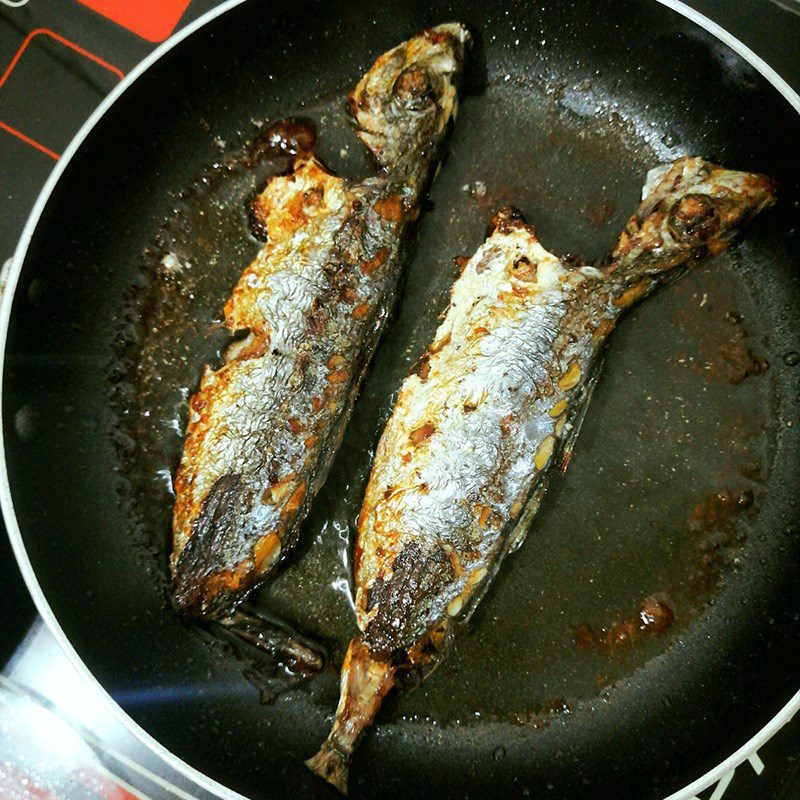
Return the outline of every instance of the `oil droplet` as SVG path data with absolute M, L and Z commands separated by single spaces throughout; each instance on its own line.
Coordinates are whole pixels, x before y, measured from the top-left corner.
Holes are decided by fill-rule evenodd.
M 666 146 L 671 148 L 676 146 L 680 144 L 681 140 L 677 133 L 671 130 L 668 130 L 661 139 L 662 143 Z
M 738 312 L 733 310 L 729 310 L 726 314 L 726 318 L 733 324 L 737 325 L 742 323 L 743 319 L 742 315 Z
M 174 498 L 175 494 L 172 479 L 172 475 L 170 470 L 166 468 L 156 469 L 156 475 L 165 487 L 168 493 Z
M 37 308 L 40 304 L 43 293 L 43 287 L 41 281 L 37 278 L 33 278 L 28 287 L 28 299 L 31 305 Z
M 783 360 L 786 365 L 791 366 L 795 366 L 800 364 L 800 352 L 794 351 L 790 351 L 783 355 Z
M 38 413 L 29 405 L 23 405 L 14 416 L 14 425 L 16 433 L 22 441 L 29 441 L 36 435 L 38 424 Z

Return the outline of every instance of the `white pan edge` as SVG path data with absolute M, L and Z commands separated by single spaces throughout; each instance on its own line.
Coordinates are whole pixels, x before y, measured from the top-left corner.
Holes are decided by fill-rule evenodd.
M 46 599 L 36 576 L 25 548 L 15 513 L 11 495 L 5 453 L 2 412 L 0 410 L 0 506 L 11 544 L 24 580 L 39 613 L 74 667 L 96 690 L 114 716 L 137 738 L 163 759 L 166 763 L 205 790 L 225 800 L 248 800 L 244 796 L 224 786 L 177 757 L 135 722 L 113 699 L 88 668 L 68 639 Z M 107 111 L 143 73 L 174 47 L 202 27 L 245 0 L 227 0 L 189 24 L 160 45 L 131 71 L 100 104 L 82 126 L 60 158 L 41 191 L 27 221 L 4 281 L 0 280 L 2 299 L 0 303 L 0 405 L 2 402 L 2 384 L 8 328 L 15 291 L 23 263 L 32 237 L 42 213 L 61 176 L 84 141 Z

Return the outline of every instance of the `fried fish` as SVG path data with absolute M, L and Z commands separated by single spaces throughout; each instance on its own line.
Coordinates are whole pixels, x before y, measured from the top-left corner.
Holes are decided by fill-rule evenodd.
M 364 375 L 396 296 L 408 236 L 441 157 L 447 131 L 457 107 L 457 90 L 469 37 L 465 27 L 452 22 L 431 28 L 380 56 L 349 97 L 359 136 L 382 167 L 376 175 L 356 184 L 331 174 L 312 154 L 298 157 L 290 174 L 274 177 L 254 202 L 254 211 L 269 237 L 264 247 L 242 275 L 225 307 L 225 327 L 238 337 L 227 349 L 220 369 L 205 368 L 198 391 L 191 399 L 184 451 L 176 478 L 171 565 L 175 605 L 185 615 L 228 621 L 246 594 L 269 578 L 295 545 L 298 529 L 334 458 Z
M 341 694 L 333 728 L 318 754 L 306 764 L 345 793 L 349 758 L 400 671 L 432 661 L 453 623 L 469 614 L 508 551 L 521 543 L 556 466 L 564 464 L 591 392 L 603 346 L 621 315 L 667 281 L 726 248 L 738 227 L 774 202 L 774 183 L 764 176 L 726 170 L 696 158 L 687 158 L 650 171 L 641 202 L 611 254 L 593 267 L 564 261 L 546 251 L 519 213 L 505 208 L 494 217 L 491 235 L 473 256 L 454 285 L 448 311 L 417 371 L 405 380 L 377 450 L 360 517 L 354 557 L 358 635 L 349 646 L 342 669 Z

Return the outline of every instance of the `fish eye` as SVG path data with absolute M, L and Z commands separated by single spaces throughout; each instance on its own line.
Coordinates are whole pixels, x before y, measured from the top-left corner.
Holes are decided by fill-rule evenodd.
M 425 67 L 418 64 L 414 64 L 402 70 L 394 82 L 392 93 L 393 99 L 410 111 L 422 111 L 436 100 L 436 89 L 435 78 Z
M 667 222 L 669 232 L 676 241 L 686 241 L 693 240 L 704 241 L 718 232 L 721 224 L 719 211 L 713 199 L 707 195 L 699 194 L 687 194 L 670 210 Z

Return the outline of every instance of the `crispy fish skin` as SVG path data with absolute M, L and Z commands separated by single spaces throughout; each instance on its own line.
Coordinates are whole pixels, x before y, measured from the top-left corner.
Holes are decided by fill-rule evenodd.
M 275 177 L 256 200 L 255 211 L 269 234 L 265 247 L 244 272 L 225 307 L 225 324 L 232 333 L 247 333 L 228 348 L 221 369 L 205 368 L 198 392 L 192 397 L 185 447 L 175 483 L 172 567 L 175 604 L 185 614 L 212 617 L 227 616 L 254 586 L 264 581 L 293 547 L 298 528 L 333 459 L 365 371 L 394 300 L 403 262 L 403 248 L 436 165 L 448 125 L 456 110 L 457 88 L 469 36 L 460 24 L 443 24 L 422 33 L 381 56 L 352 93 L 351 103 L 360 136 L 373 151 L 383 170 L 376 176 L 352 185 L 329 173 L 312 155 L 298 158 L 290 175 Z
M 493 232 L 465 267 L 453 288 L 449 309 L 417 371 L 404 381 L 392 414 L 380 440 L 360 516 L 354 558 L 357 622 L 362 634 L 350 644 L 342 672 L 340 700 L 333 729 L 319 753 L 307 763 L 315 771 L 345 792 L 348 760 L 364 727 L 370 724 L 398 669 L 429 661 L 453 621 L 469 614 L 508 550 L 524 536 L 554 465 L 561 462 L 589 397 L 600 350 L 622 312 L 683 270 L 724 249 L 738 226 L 773 202 L 774 183 L 764 176 L 724 170 L 694 157 L 650 171 L 640 208 L 630 220 L 612 254 L 596 267 L 568 264 L 546 251 L 518 213 L 506 208 L 493 219 Z

